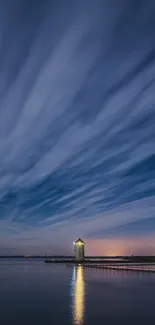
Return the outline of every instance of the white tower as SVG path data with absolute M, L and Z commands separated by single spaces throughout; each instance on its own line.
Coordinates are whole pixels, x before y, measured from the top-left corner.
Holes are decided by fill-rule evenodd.
M 84 251 L 84 243 L 85 245 L 84 240 L 83 242 L 80 238 L 75 242 L 74 247 L 75 257 L 76 261 L 82 262 L 84 259 L 84 254 L 85 256 Z

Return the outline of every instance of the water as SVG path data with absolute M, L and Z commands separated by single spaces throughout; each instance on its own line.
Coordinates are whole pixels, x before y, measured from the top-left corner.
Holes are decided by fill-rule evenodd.
M 83 269 L 82 267 L 67 267 L 63 265 L 44 264 L 42 260 L 4 260 L 0 259 L 0 324 L 5 325 L 14 325 L 35 324 L 39 325 L 58 324 L 65 325 L 76 324 L 87 325 L 104 324 L 108 325 L 117 324 L 145 324 L 154 323 L 155 319 L 154 307 L 155 295 L 155 274 L 148 274 L 134 273 L 108 270 L 104 271 L 90 270 Z

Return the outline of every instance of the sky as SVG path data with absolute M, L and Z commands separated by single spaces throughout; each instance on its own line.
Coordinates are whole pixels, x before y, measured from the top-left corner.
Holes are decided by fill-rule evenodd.
M 155 90 L 155 40 L 154 36 L 155 24 L 155 0 L 91 0 L 87 1 L 61 0 L 0 0 L 0 7 L 0 254 L 73 254 L 73 241 L 80 237 L 86 242 L 86 254 L 91 255 L 155 254 Z

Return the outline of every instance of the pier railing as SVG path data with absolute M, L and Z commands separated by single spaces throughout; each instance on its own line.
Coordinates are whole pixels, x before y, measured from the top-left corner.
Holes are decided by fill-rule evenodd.
M 136 272 L 151 273 L 155 273 L 155 264 L 128 264 L 124 265 L 112 264 L 107 263 L 109 264 L 100 265 L 96 264 L 97 265 L 91 264 L 81 264 L 84 268 L 89 269 L 106 270 L 110 270 L 125 271 Z M 70 264 L 66 264 L 66 266 L 76 265 L 77 264 L 72 264 L 68 263 Z

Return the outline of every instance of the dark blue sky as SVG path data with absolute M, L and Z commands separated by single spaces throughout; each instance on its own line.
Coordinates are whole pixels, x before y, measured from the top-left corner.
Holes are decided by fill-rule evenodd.
M 0 0 L 0 7 L 0 253 L 72 253 L 72 241 L 80 236 L 86 240 L 89 253 L 107 253 L 104 248 L 110 240 L 114 243 L 120 242 L 117 252 L 142 253 L 155 253 L 154 245 L 155 225 L 155 35 L 155 0 L 139 0 L 65 1 L 37 0 Z M 135 246 L 130 245 L 135 241 Z

